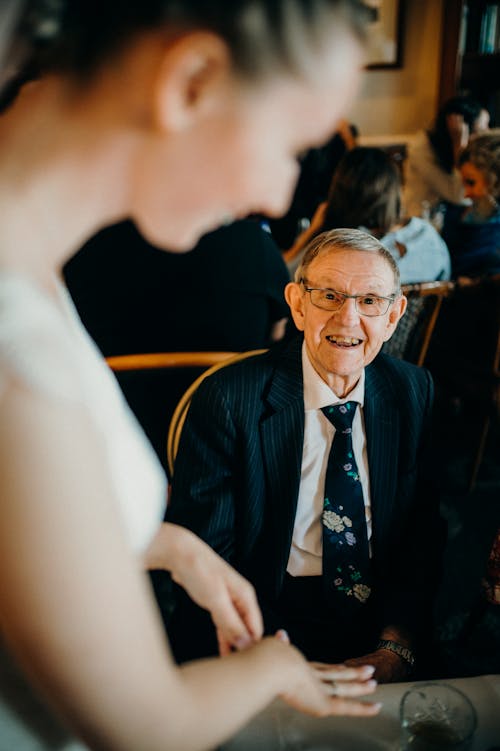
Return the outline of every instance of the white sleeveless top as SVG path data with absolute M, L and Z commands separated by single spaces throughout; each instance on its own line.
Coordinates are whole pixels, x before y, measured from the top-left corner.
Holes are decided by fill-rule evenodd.
M 81 404 L 88 411 L 96 431 L 96 440 L 101 442 L 117 504 L 123 518 L 130 545 L 134 551 L 140 552 L 147 546 L 161 522 L 166 502 L 166 477 L 161 465 L 129 408 L 113 376 L 98 349 L 85 330 L 65 287 L 58 283 L 58 300 L 54 299 L 28 279 L 19 275 L 0 273 L 0 401 L 4 396 L 8 383 L 16 380 L 51 401 Z M 0 638 L 0 751 L 38 751 L 42 749 L 61 749 L 73 751 L 84 747 L 71 741 L 33 696 L 4 649 Z

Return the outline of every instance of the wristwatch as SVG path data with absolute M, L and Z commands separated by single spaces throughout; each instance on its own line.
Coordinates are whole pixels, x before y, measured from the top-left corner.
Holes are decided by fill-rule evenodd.
M 411 649 L 395 641 L 391 640 L 382 639 L 377 642 L 377 649 L 385 649 L 398 655 L 407 665 L 409 673 L 415 667 L 415 658 Z

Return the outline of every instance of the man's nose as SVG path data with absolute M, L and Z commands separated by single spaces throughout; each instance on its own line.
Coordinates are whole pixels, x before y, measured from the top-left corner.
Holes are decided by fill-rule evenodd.
M 357 310 L 356 305 L 356 298 L 345 298 L 344 302 L 341 307 L 336 314 L 338 320 L 346 324 L 358 323 L 360 316 Z

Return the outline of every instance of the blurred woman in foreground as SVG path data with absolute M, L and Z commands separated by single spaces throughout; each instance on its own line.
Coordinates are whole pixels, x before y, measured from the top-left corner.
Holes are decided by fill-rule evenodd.
M 218 2 L 159 0 L 108 2 L 46 0 L 29 3 L 19 21 L 32 69 L 44 72 L 39 79 L 25 85 L 0 120 L 0 471 L 2 478 L 0 544 L 2 731 L 8 748 L 71 748 L 66 725 L 94 749 L 201 749 L 215 746 L 278 695 L 302 710 L 318 715 L 332 713 L 374 714 L 378 707 L 340 698 L 373 691 L 370 669 L 334 669 L 319 676 L 292 646 L 267 638 L 237 654 L 176 669 L 164 640 L 152 600 L 137 562 L 138 553 L 149 567 L 167 567 L 193 598 L 212 612 L 224 651 L 260 640 L 260 618 L 252 590 L 196 538 L 161 522 L 165 496 L 164 477 L 149 446 L 126 408 L 113 379 L 77 317 L 60 278 L 61 265 L 100 227 L 130 216 L 152 243 L 181 251 L 189 249 L 204 232 L 231 216 L 256 212 L 277 214 L 285 210 L 296 174 L 296 153 L 329 136 L 353 91 L 361 63 L 361 10 L 356 0 L 321 0 L 312 6 L 304 0 Z M 11 656 L 63 725 L 36 702 Z M 338 683 L 337 698 L 330 697 L 332 677 Z

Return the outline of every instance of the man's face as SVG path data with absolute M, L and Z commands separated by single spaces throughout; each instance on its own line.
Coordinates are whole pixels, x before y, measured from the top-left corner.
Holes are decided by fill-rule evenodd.
M 355 299 L 346 299 L 341 308 L 333 312 L 316 307 L 302 284 L 291 283 L 287 288 L 286 295 L 297 328 L 303 331 L 309 359 L 317 372 L 338 396 L 342 396 L 349 392 L 357 382 L 364 367 L 376 357 L 385 341 L 389 339 L 406 307 L 406 298 L 398 296 L 384 315 L 372 317 L 364 316 L 357 311 Z M 366 252 L 333 248 L 329 252 L 314 259 L 307 269 L 307 287 L 327 288 L 350 295 L 372 295 L 389 297 L 396 292 L 393 272 L 386 260 L 373 252 Z

